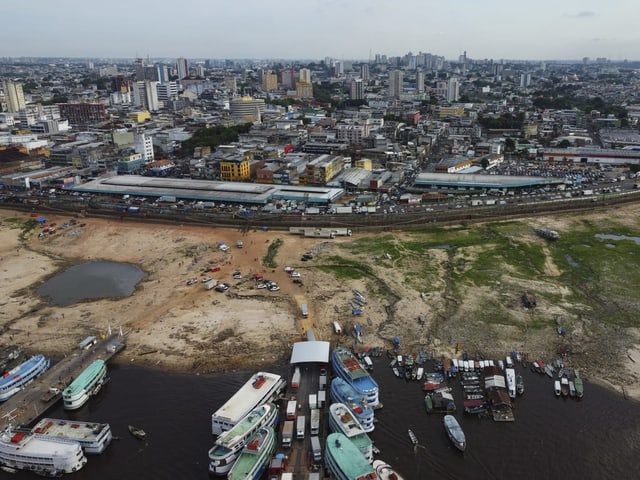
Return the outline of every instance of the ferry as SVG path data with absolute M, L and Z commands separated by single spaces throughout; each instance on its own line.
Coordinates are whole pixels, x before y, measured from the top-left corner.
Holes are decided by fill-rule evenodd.
M 366 459 L 357 447 L 344 435 L 340 433 L 332 433 L 327 436 L 325 451 L 325 464 L 326 468 L 334 479 L 339 480 L 376 480 L 378 477 L 372 465 Z
M 341 403 L 332 403 L 329 408 L 329 427 L 332 432 L 341 433 L 345 435 L 362 453 L 369 463 L 373 463 L 373 443 L 362 426 L 345 404 Z
M 68 410 L 75 410 L 80 408 L 88 401 L 90 397 L 98 393 L 105 381 L 107 370 L 104 360 L 95 360 L 66 388 L 63 391 L 63 395 L 64 408 Z
M 45 358 L 41 353 L 32 357 L 23 363 L 3 375 L 0 379 L 0 402 L 4 402 L 19 391 L 25 386 L 45 372 L 50 367 L 50 360 Z
M 333 350 L 331 357 L 332 366 L 337 375 L 342 378 L 356 389 L 366 400 L 371 407 L 375 407 L 379 404 L 378 385 L 367 370 L 349 350 L 343 347 L 338 347 Z
M 227 480 L 259 480 L 266 470 L 271 460 L 275 450 L 276 436 L 272 427 L 263 427 L 256 432 L 250 439 L 233 465 L 227 476 Z
M 209 459 L 209 473 L 213 475 L 224 475 L 228 473 L 231 468 L 250 438 L 261 428 L 274 426 L 278 420 L 278 409 L 273 403 L 268 403 L 255 408 L 235 426 L 219 435 L 214 446 L 208 451 Z
M 331 382 L 330 397 L 333 403 L 344 403 L 358 420 L 362 426 L 364 430 L 368 433 L 374 430 L 374 411 L 368 405 L 366 401 L 359 392 L 358 392 L 348 383 L 339 377 L 335 377 Z
M 37 438 L 48 439 L 52 441 L 64 443 L 79 443 L 85 454 L 100 454 L 104 452 L 111 442 L 113 438 L 112 432 L 109 424 L 48 418 L 42 418 L 31 430 L 32 435 Z
M 444 423 L 445 429 L 451 441 L 458 450 L 464 452 L 466 448 L 466 438 L 464 433 L 457 420 L 454 416 L 450 415 L 445 415 L 444 419 Z
M 221 407 L 212 415 L 212 435 L 219 435 L 225 431 L 229 430 L 245 417 L 256 407 L 269 402 L 278 397 L 286 385 L 286 381 L 279 375 L 267 372 L 257 372 Z
M 32 471 L 43 476 L 58 476 L 64 473 L 70 473 L 78 471 L 85 465 L 87 460 L 78 442 L 63 443 L 37 437 L 29 431 L 15 430 L 10 424 L 0 435 L 0 464 L 15 469 Z

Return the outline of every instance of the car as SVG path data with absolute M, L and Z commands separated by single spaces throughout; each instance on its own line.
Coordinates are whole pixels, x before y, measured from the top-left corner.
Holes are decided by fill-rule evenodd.
M 295 269 L 293 267 L 287 266 L 283 268 L 286 273 L 290 273 L 295 271 Z
M 234 272 L 233 275 L 233 279 L 240 280 L 238 279 L 242 279 L 242 277 L 241 272 Z
M 256 287 L 256 288 L 261 289 L 268 288 L 268 286 L 266 284 L 262 283 L 258 283 Z
M 230 287 L 225 283 L 219 283 L 214 289 L 218 292 L 225 292 Z
M 192 285 L 196 283 L 197 283 L 197 278 L 194 277 L 187 280 L 186 285 Z
M 268 289 L 271 291 L 279 291 L 280 289 L 281 288 L 277 285 L 273 285 Z
M 238 240 L 236 243 L 236 247 L 239 248 L 243 248 L 244 246 L 244 244 L 242 240 Z
M 205 283 L 211 280 L 212 280 L 212 278 L 208 276 L 206 276 L 201 279 L 202 284 L 203 283 Z
M 289 277 L 292 278 L 301 278 L 301 274 L 299 273 L 300 272 L 294 271 L 290 273 L 289 272 Z

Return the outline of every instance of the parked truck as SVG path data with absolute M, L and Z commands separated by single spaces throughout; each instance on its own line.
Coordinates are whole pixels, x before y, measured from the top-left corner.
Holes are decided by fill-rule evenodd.
M 321 390 L 319 391 L 318 392 L 318 408 L 324 408 L 324 407 L 326 403 L 326 390 Z
M 297 391 L 299 387 L 301 378 L 301 374 L 300 369 L 299 367 L 295 367 L 294 372 L 292 376 L 291 383 L 291 388 L 293 391 Z
M 317 409 L 317 394 L 313 393 L 314 394 L 309 394 L 309 408 L 312 410 Z
M 308 317 L 308 305 L 305 303 L 301 305 L 301 311 L 303 319 Z
M 282 432 L 282 448 L 290 448 L 292 443 L 294 425 L 294 421 L 285 421 Z
M 310 421 L 310 434 L 313 435 L 319 435 L 320 421 L 320 412 L 321 411 L 316 408 L 311 410 Z
M 353 234 L 352 233 L 351 229 L 345 228 L 336 228 L 331 231 L 337 236 L 350 236 Z
M 327 375 L 320 375 L 319 378 L 319 388 L 322 392 L 323 391 L 326 389 L 327 383 Z
M 301 415 L 297 417 L 296 424 L 296 438 L 299 440 L 303 440 L 305 436 L 305 431 L 306 417 L 303 415 Z
M 295 420 L 297 408 L 297 401 L 295 400 L 290 400 L 287 402 L 286 413 L 286 420 Z
M 214 279 L 211 279 L 204 283 L 204 286 L 205 290 L 210 290 L 217 286 L 218 281 Z
M 322 459 L 322 452 L 319 437 L 317 436 L 311 436 L 311 449 L 313 454 L 313 458 L 315 462 L 320 462 Z

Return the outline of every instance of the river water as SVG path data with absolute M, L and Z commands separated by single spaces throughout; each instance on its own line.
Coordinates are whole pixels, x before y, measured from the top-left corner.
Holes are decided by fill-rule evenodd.
M 515 423 L 500 423 L 457 414 L 467 438 L 467 450 L 463 455 L 452 446 L 442 426 L 442 415 L 426 415 L 420 384 L 394 378 L 385 357 L 376 360 L 373 375 L 380 385 L 380 397 L 385 407 L 376 412 L 377 424 L 371 436 L 381 452 L 379 457 L 396 467 L 406 479 L 544 479 L 558 477 L 565 479 L 620 479 L 637 478 L 640 465 L 640 405 L 585 381 L 585 396 L 581 401 L 554 397 L 552 379 L 524 370 L 525 394 L 516 400 Z M 252 372 L 200 375 L 164 373 L 130 365 L 110 367 L 110 379 L 101 392 L 77 412 L 65 412 L 61 405 L 51 410 L 47 416 L 109 423 L 117 439 L 102 456 L 91 456 L 84 469 L 68 477 L 76 480 L 177 479 L 207 479 L 207 453 L 213 442 L 210 423 L 211 413 L 224 403 L 249 377 Z M 127 431 L 127 424 L 138 424 L 147 431 L 147 443 L 136 440 Z M 420 442 L 415 450 L 406 435 L 409 428 L 414 431 Z M 284 365 L 269 370 L 287 376 L 288 368 Z M 19 472 L 13 478 L 32 478 L 31 474 Z M 459 383 L 455 382 L 456 401 L 460 399 Z

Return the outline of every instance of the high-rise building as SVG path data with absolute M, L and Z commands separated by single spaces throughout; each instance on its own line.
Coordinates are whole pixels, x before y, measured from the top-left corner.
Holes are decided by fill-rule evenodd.
M 459 100 L 459 82 L 457 77 L 451 77 L 447 84 L 447 101 L 451 102 L 455 102 Z
M 255 99 L 251 97 L 241 97 L 239 98 L 232 98 L 230 101 L 230 115 L 233 120 L 239 122 L 245 122 L 260 123 L 262 115 L 264 114 L 265 107 L 265 103 L 264 99 Z
M 70 125 L 77 126 L 84 126 L 105 121 L 107 118 L 105 105 L 98 103 L 66 103 L 58 105 L 61 118 L 68 120 Z
M 4 81 L 4 90 L 7 104 L 7 108 L 9 113 L 16 113 L 26 108 L 22 84 L 9 81 Z
M 313 98 L 313 84 L 307 82 L 300 81 L 296 83 L 296 94 L 297 98 L 306 99 Z
M 150 162 L 154 160 L 154 151 L 153 146 L 152 137 L 143 133 L 135 135 L 134 148 L 136 153 L 142 154 L 142 156 L 146 163 Z
M 399 70 L 395 70 L 390 73 L 389 78 L 389 95 L 394 98 L 399 98 L 403 91 L 403 71 Z
M 369 81 L 370 77 L 370 68 L 369 64 L 365 63 L 361 64 L 361 76 L 362 80 L 366 83 Z
M 159 101 L 166 102 L 170 100 L 176 100 L 178 92 L 178 87 L 176 82 L 166 82 L 164 83 L 159 83 L 156 88 L 157 88 L 157 96 Z
M 299 81 L 309 83 L 311 83 L 311 70 L 307 68 L 301 68 L 299 74 Z
M 295 75 L 295 69 L 285 69 L 281 74 L 281 81 L 283 88 L 288 89 L 295 89 L 295 82 L 296 84 Z
M 224 77 L 224 81 L 225 87 L 231 94 L 236 94 L 237 92 L 237 83 L 235 75 L 231 73 L 225 73 Z
M 177 59 L 176 63 L 176 67 L 178 78 L 180 80 L 188 77 L 189 75 L 189 63 L 187 59 L 181 57 Z
M 364 87 L 362 79 L 355 79 L 351 81 L 350 92 L 350 96 L 352 100 L 360 100 L 364 99 Z
M 424 72 L 422 71 L 417 71 L 416 74 L 416 91 L 419 95 L 420 94 L 424 93 Z
M 164 64 L 156 64 L 157 74 L 157 80 L 161 83 L 165 83 L 169 81 L 170 81 L 169 70 L 168 66 Z
M 264 91 L 272 91 L 277 90 L 278 86 L 278 78 L 276 74 L 269 70 L 270 71 L 264 71 L 262 77 L 262 87 Z
M 529 73 L 522 73 L 520 77 L 520 87 L 523 88 L 529 87 L 531 83 L 531 74 Z
M 155 111 L 159 110 L 159 104 L 157 88 L 158 82 L 150 81 L 136 81 L 133 86 L 133 99 L 134 105 L 150 111 Z
M 202 64 L 198 64 L 196 68 L 198 77 L 203 78 L 205 77 L 205 69 L 203 65 Z

